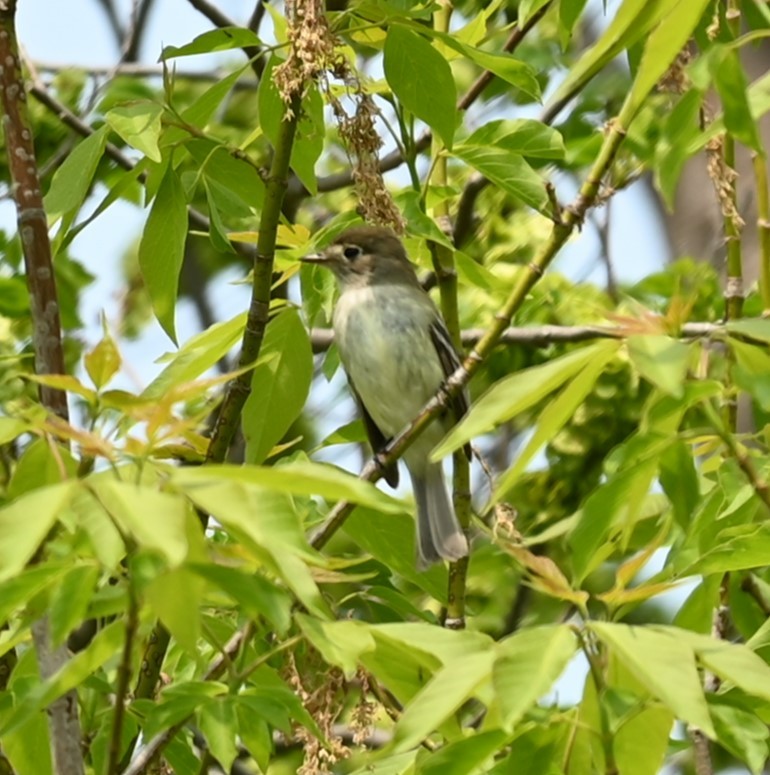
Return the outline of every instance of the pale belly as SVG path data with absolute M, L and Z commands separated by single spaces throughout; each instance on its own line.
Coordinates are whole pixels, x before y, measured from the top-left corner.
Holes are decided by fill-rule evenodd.
M 399 286 L 386 286 L 378 289 L 367 288 L 347 290 L 341 297 L 335 309 L 334 320 L 335 335 L 343 365 L 368 412 L 386 437 L 393 436 L 418 414 L 427 401 L 434 395 L 445 378 L 430 335 L 429 326 L 435 315 L 434 310 L 418 303 L 412 303 Z M 408 457 L 428 452 L 444 434 L 440 424 L 434 423 L 418 441 Z

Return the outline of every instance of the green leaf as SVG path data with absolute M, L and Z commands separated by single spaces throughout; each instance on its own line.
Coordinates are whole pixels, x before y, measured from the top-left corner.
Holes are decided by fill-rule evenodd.
M 107 327 L 106 320 L 103 320 L 103 336 L 99 343 L 88 353 L 84 357 L 84 366 L 97 390 L 109 383 L 112 378 L 119 369 L 121 364 L 121 358 L 116 344 Z
M 624 50 L 643 38 L 671 7 L 671 0 L 624 0 L 622 4 L 595 44 L 585 52 L 576 64 L 571 67 L 567 76 L 559 86 L 551 99 L 554 104 L 576 93 L 608 63 Z
M 322 618 L 329 617 L 329 610 L 319 591 L 305 562 L 311 560 L 319 561 L 320 557 L 309 547 L 291 499 L 286 495 L 261 486 L 255 486 L 253 479 L 269 481 L 269 477 L 248 476 L 261 469 L 250 466 L 239 468 L 228 466 L 207 466 L 202 468 L 174 469 L 171 481 L 184 492 L 196 506 L 217 519 L 231 534 L 242 542 L 249 552 L 283 580 L 310 612 Z M 279 468 L 267 468 L 265 472 L 273 472 Z
M 682 576 L 696 574 L 722 573 L 739 570 L 745 570 L 770 565 L 770 524 L 752 524 L 750 525 L 739 525 L 720 532 L 713 545 L 700 552 L 696 560 L 678 574 Z
M 620 346 L 619 342 L 607 341 L 603 349 L 581 370 L 543 410 L 539 417 L 533 434 L 513 465 L 498 480 L 493 497 L 494 502 L 501 500 L 515 483 L 543 445 L 551 441 L 572 417 L 577 409 L 593 389 L 597 380 L 607 364 L 615 355 Z
M 629 714 L 628 720 L 619 727 L 612 740 L 612 748 L 618 771 L 624 775 L 658 775 L 662 768 L 669 744 L 669 737 L 674 719 L 672 714 L 667 708 L 655 705 L 642 708 Z
M 725 681 L 732 683 L 748 694 L 766 701 L 770 701 L 770 666 L 762 659 L 746 644 L 734 643 L 675 627 L 655 625 L 654 629 L 677 639 L 684 640 L 694 651 L 702 665 Z
M 347 519 L 342 529 L 349 536 L 366 552 L 370 554 L 392 572 L 418 586 L 440 603 L 446 603 L 447 587 L 447 576 L 445 568 L 438 563 L 423 572 L 416 569 L 415 520 L 406 514 L 391 514 L 386 517 L 368 509 L 359 507 Z
M 82 684 L 84 680 L 117 654 L 123 646 L 125 627 L 124 621 L 115 621 L 99 631 L 86 649 L 72 656 L 59 671 L 54 674 L 51 678 L 40 683 L 27 694 L 15 708 L 14 712 L 0 731 L 0 736 L 4 736 L 16 729 L 67 692 Z
M 90 488 L 124 534 L 132 536 L 139 546 L 158 552 L 172 567 L 184 562 L 188 552 L 187 526 L 188 508 L 183 498 L 175 494 L 164 493 L 152 488 L 114 480 L 96 477 L 89 480 Z
M 326 622 L 298 613 L 294 618 L 305 636 L 321 654 L 326 662 L 341 668 L 349 680 L 355 675 L 362 654 L 374 650 L 375 642 L 368 630 L 367 626 L 361 622 L 351 621 Z
M 458 659 L 448 663 L 436 673 L 426 685 L 406 706 L 395 727 L 392 740 L 387 750 L 397 753 L 407 750 L 418 744 L 443 723 L 467 700 L 472 697 L 480 684 L 489 681 L 494 661 L 494 652 L 490 651 L 464 655 Z
M 139 266 L 149 294 L 156 317 L 166 333 L 176 343 L 174 317 L 179 277 L 183 259 L 188 226 L 187 205 L 182 187 L 173 166 L 169 165 L 164 176 L 144 228 L 138 251 Z
M 68 505 L 77 490 L 77 482 L 68 481 L 33 490 L 11 502 L 0 510 L 0 580 L 10 579 L 20 572 L 35 553 L 56 522 L 59 515 Z
M 233 763 L 239 754 L 236 744 L 237 723 L 236 710 L 237 697 L 227 695 L 222 697 L 218 697 L 203 704 L 198 713 L 200 728 L 206 740 L 207 748 L 225 772 L 230 772 Z
M 230 26 L 208 31 L 197 36 L 191 42 L 180 47 L 170 46 L 164 47 L 161 56 L 162 62 L 172 58 L 223 51 L 252 46 L 257 47 L 261 46 L 261 42 L 257 35 L 246 27 Z
M 759 775 L 764 772 L 765 764 L 768 757 L 768 729 L 766 723 L 755 714 L 729 704 L 717 696 L 710 700 L 710 709 L 719 744 L 741 761 L 745 762 L 753 775 Z
M 199 639 L 201 631 L 200 612 L 203 602 L 203 581 L 184 566 L 156 575 L 142 591 L 155 614 L 179 644 L 193 657 L 199 654 Z
M 94 175 L 105 148 L 108 129 L 102 127 L 76 145 L 68 154 L 54 174 L 50 187 L 44 199 L 44 206 L 51 226 L 59 221 L 64 215 L 76 212 L 83 203 L 90 190 Z
M 661 455 L 660 460 L 659 480 L 664 491 L 671 502 L 675 518 L 682 529 L 686 531 L 700 502 L 700 488 L 698 474 L 689 448 L 683 441 L 676 441 Z
M 443 56 L 420 35 L 404 26 L 394 24 L 388 30 L 384 51 L 383 65 L 386 78 L 393 92 L 404 107 L 431 127 L 441 138 L 447 147 L 451 148 L 455 132 L 457 95 L 451 68 Z
M 494 53 L 466 44 L 453 35 L 432 31 L 428 33 L 447 46 L 458 52 L 485 70 L 487 70 L 533 99 L 539 101 L 541 97 L 541 89 L 535 72 L 531 66 L 507 53 Z
M 246 313 L 242 313 L 229 320 L 215 324 L 189 339 L 171 358 L 170 362 L 156 378 L 142 391 L 141 398 L 146 400 L 158 398 L 166 394 L 172 388 L 193 381 L 211 368 L 220 360 L 228 354 L 241 339 L 246 320 Z
M 664 335 L 642 335 L 627 337 L 627 348 L 632 363 L 643 377 L 666 393 L 679 398 L 683 396 L 690 358 L 690 346 Z
M 488 732 L 476 733 L 467 738 L 441 746 L 438 751 L 420 761 L 419 772 L 423 775 L 466 775 L 471 772 L 487 772 L 493 756 L 502 749 L 509 735 L 496 729 Z
M 607 644 L 626 667 L 650 692 L 664 703 L 679 719 L 696 726 L 713 739 L 715 732 L 696 667 L 693 650 L 688 643 L 674 635 L 647 627 L 595 622 L 590 622 L 588 626 L 603 641 Z
M 733 372 L 736 384 L 745 391 L 766 411 L 770 410 L 770 357 L 765 346 L 747 344 L 731 337 L 729 341 L 730 347 L 735 357 L 736 362 Z
M 30 429 L 28 423 L 19 419 L 8 417 L 0 417 L 0 444 L 4 445 L 12 441 L 28 431 Z
M 523 630 L 504 640 L 499 644 L 498 657 L 494 666 L 493 679 L 496 701 L 500 708 L 501 721 L 504 728 L 509 730 L 513 729 L 529 707 L 548 691 L 556 679 L 560 676 L 575 653 L 577 646 L 575 634 L 567 625 L 549 625 Z
M 569 537 L 574 576 L 576 580 L 582 580 L 602 558 L 601 554 L 597 556 L 612 528 L 627 510 L 623 523 L 626 527 L 633 525 L 633 514 L 638 512 L 643 498 L 649 490 L 656 471 L 656 460 L 648 460 L 630 469 L 622 471 L 598 487 L 586 500 L 580 513 L 578 521 Z M 606 552 L 612 551 L 615 546 L 606 546 Z
M 404 503 L 386 494 L 370 483 L 332 465 L 296 460 L 278 466 L 266 467 L 247 465 L 237 467 L 226 465 L 209 465 L 204 468 L 175 469 L 171 475 L 174 483 L 192 492 L 197 485 L 221 483 L 239 483 L 293 495 L 316 495 L 331 501 L 346 500 L 363 505 L 384 513 L 401 513 L 405 511 Z
M 566 49 L 572 35 L 574 27 L 588 0 L 560 0 L 559 9 L 560 40 L 562 49 Z
M 471 134 L 463 143 L 482 147 L 492 145 L 524 157 L 542 159 L 563 159 L 565 154 L 564 142 L 561 134 L 556 130 L 538 121 L 530 119 L 517 119 L 513 120 L 500 120 L 488 122 Z
M 227 149 L 207 140 L 190 141 L 185 146 L 203 174 L 206 185 L 216 206 L 224 215 L 235 218 L 243 218 L 251 216 L 264 202 L 264 183 L 256 169 L 246 162 L 230 154 Z
M 117 106 L 105 114 L 105 121 L 126 143 L 144 154 L 153 161 L 159 163 L 163 160 L 159 146 L 161 127 L 162 106 L 153 102 L 142 101 L 126 105 Z
M 479 146 L 464 144 L 455 147 L 453 154 L 467 163 L 504 191 L 534 209 L 543 212 L 547 209 L 549 202 L 544 181 L 521 156 L 511 153 L 503 148 L 492 146 Z
M 313 370 L 312 348 L 304 325 L 297 311 L 292 308 L 286 308 L 271 319 L 267 326 L 259 358 L 252 377 L 251 392 L 243 409 L 242 424 L 246 445 L 246 463 L 262 463 L 300 415 L 305 405 L 312 380 Z
M 770 320 L 762 318 L 746 319 L 732 320 L 727 322 L 726 327 L 730 334 L 737 334 L 756 340 L 770 344 Z
M 670 0 L 662 6 L 665 14 L 656 27 L 646 40 L 641 60 L 626 104 L 632 115 L 638 111 L 647 97 L 685 46 L 712 0 Z
M 63 642 L 72 630 L 85 620 L 88 607 L 95 592 L 96 585 L 99 575 L 99 568 L 94 564 L 76 564 L 63 575 L 54 588 L 48 608 L 51 640 L 55 647 Z
M 600 342 L 577 350 L 539 366 L 529 368 L 500 380 L 490 387 L 471 407 L 469 412 L 458 425 L 453 428 L 431 454 L 431 461 L 440 460 L 475 437 L 492 430 L 496 425 L 507 421 L 531 408 L 583 369 L 596 357 L 609 346 L 614 347 L 612 342 Z
M 739 56 L 739 52 L 733 47 L 717 46 L 708 53 L 707 60 L 714 84 L 719 95 L 723 110 L 724 126 L 737 140 L 758 153 L 765 154 L 757 123 L 752 115 L 747 94 L 748 84 Z
M 189 570 L 197 574 L 210 583 L 218 587 L 235 601 L 241 612 L 256 620 L 264 616 L 279 635 L 284 635 L 289 628 L 291 619 L 290 614 L 291 599 L 284 589 L 277 586 L 259 574 L 249 573 L 222 565 L 193 563 L 185 565 Z

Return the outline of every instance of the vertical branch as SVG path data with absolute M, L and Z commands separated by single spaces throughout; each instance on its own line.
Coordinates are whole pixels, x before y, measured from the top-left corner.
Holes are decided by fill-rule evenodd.
M 462 347 L 458 306 L 458 283 L 453 251 L 444 245 L 431 242 L 430 246 L 439 289 L 442 314 L 453 343 L 459 353 Z M 462 630 L 465 626 L 465 589 L 468 565 L 468 556 L 450 564 L 448 583 L 448 602 L 444 626 Z M 469 462 L 462 448 L 453 454 L 453 498 L 455 511 L 461 526 L 466 532 L 470 523 L 471 504 L 470 499 L 470 473 Z M 432 141 L 434 162 L 432 180 L 437 186 L 446 186 L 448 182 L 447 161 L 441 140 L 434 135 Z M 434 26 L 438 32 L 449 33 L 452 6 L 450 0 L 439 0 L 439 6 L 434 15 Z M 434 209 L 435 216 L 445 233 L 452 234 L 447 201 L 443 200 Z
M 757 201 L 757 226 L 759 238 L 759 287 L 763 305 L 763 315 L 770 314 L 770 196 L 768 190 L 768 178 L 766 157 L 755 152 L 752 157 Z
M 64 362 L 59 309 L 48 230 L 35 154 L 32 129 L 28 114 L 25 87 L 21 72 L 15 26 L 16 0 L 0 0 L 0 97 L 3 113 L 3 129 L 17 212 L 18 229 L 22 247 L 32 316 L 36 374 L 64 374 Z M 58 775 L 80 775 L 84 772 L 77 694 L 73 689 L 53 703 L 48 710 L 50 742 L 55 771 Z M 51 642 L 48 617 L 44 615 L 33 624 L 31 630 L 42 680 L 54 675 L 67 661 L 68 655 L 65 645 L 54 648 Z M 41 402 L 46 410 L 66 421 L 69 417 L 66 393 L 40 384 L 38 389 Z
M 270 299 L 277 231 L 284 194 L 288 185 L 289 163 L 296 130 L 301 101 L 300 95 L 296 92 L 289 110 L 281 125 L 266 186 L 264 205 L 260 218 L 259 233 L 253 268 L 252 295 L 237 368 L 247 369 L 230 382 L 211 437 L 206 460 L 215 463 L 223 461 L 240 422 L 241 413 L 251 388 L 252 373 L 250 369 L 258 359 L 269 315 Z

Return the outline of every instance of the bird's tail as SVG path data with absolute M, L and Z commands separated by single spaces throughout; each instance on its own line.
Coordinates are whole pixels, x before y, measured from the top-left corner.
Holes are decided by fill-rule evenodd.
M 468 554 L 468 545 L 467 540 L 457 519 L 445 485 L 441 463 L 427 465 L 418 475 L 410 471 L 417 508 L 417 548 L 419 559 L 419 566 L 423 568 L 443 558 L 454 561 Z

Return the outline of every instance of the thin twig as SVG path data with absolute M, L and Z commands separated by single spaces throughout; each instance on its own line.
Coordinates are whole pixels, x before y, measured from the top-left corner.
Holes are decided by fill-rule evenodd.
M 605 338 L 622 338 L 629 333 L 621 327 L 592 325 L 576 326 L 544 325 L 527 327 L 508 327 L 501 334 L 497 343 L 501 345 L 518 345 L 536 348 L 548 347 L 554 344 L 576 343 Z M 724 325 L 706 322 L 684 323 L 678 332 L 670 335 L 685 339 L 704 338 L 727 333 Z M 334 341 L 333 329 L 313 328 L 309 333 L 314 353 L 326 352 Z M 485 333 L 484 329 L 474 328 L 461 331 L 461 340 L 464 347 L 474 346 Z

